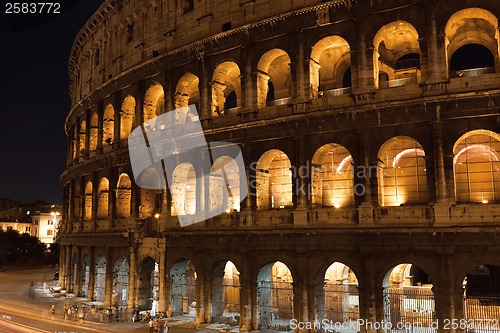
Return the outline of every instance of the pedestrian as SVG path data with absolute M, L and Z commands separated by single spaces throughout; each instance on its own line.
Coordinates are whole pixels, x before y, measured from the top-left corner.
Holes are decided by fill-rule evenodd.
M 54 303 L 51 307 L 50 311 L 51 315 L 51 319 L 54 320 L 55 312 L 55 307 Z
M 155 319 L 154 328 L 154 333 L 159 333 L 159 327 L 160 325 L 158 321 L 156 320 Z
M 151 333 L 155 333 L 153 332 L 154 328 L 154 323 L 153 319 L 150 319 L 149 322 L 149 329 L 150 327 L 149 332 Z
M 159 333 L 165 333 L 166 326 L 166 322 L 165 322 L 161 324 L 159 328 Z

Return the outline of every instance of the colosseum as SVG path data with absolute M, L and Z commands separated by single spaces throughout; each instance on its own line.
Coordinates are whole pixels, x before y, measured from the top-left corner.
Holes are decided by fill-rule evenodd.
M 500 45 L 499 27 L 500 7 L 493 0 L 281 0 L 106 0 L 77 35 L 69 59 L 71 107 L 64 126 L 68 137 L 67 166 L 61 177 L 65 206 L 61 232 L 60 284 L 69 292 L 106 306 L 129 307 L 200 323 L 225 323 L 238 326 L 241 331 L 260 330 L 420 333 L 443 332 L 498 332 L 500 315 Z M 127 139 L 133 130 L 172 110 L 181 110 L 188 105 L 196 105 L 198 116 L 178 112 L 170 125 L 201 124 L 207 142 L 221 141 L 239 146 L 246 168 L 240 168 L 230 156 L 221 156 L 210 165 L 177 157 L 178 165 L 169 176 L 150 166 L 134 176 Z M 224 212 L 183 228 L 178 219 L 214 207 Z M 210 200 L 202 193 L 214 193 L 223 188 L 230 189 L 227 201 Z M 137 183 L 163 184 L 173 179 L 169 187 L 139 187 Z M 384 328 L 358 322 L 385 323 Z

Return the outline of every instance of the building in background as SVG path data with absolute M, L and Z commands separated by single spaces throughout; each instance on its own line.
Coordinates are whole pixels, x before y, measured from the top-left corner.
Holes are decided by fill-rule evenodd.
M 76 37 L 70 56 L 71 107 L 64 127 L 69 138 L 66 168 L 61 177 L 65 192 L 61 237 L 60 283 L 71 293 L 108 305 L 138 307 L 145 311 L 164 311 L 170 316 L 184 316 L 192 321 L 240 324 L 241 331 L 256 329 L 292 330 L 291 321 L 347 323 L 325 328 L 343 332 L 367 332 L 367 327 L 350 326 L 360 317 L 372 323 L 406 323 L 419 332 L 434 332 L 433 323 L 438 320 L 441 333 L 447 320 L 467 320 L 469 331 L 487 331 L 487 320 L 498 320 L 500 297 L 500 244 L 497 236 L 500 223 L 500 43 L 497 0 L 363 0 L 241 1 L 195 0 L 171 1 L 109 0 L 96 12 Z M 240 145 L 247 169 L 239 170 L 230 156 L 219 156 L 210 168 L 179 153 L 170 189 L 155 190 L 166 181 L 166 174 L 152 167 L 133 177 L 127 141 L 131 130 L 149 120 L 152 128 L 189 124 L 196 117 L 179 108 L 196 104 L 207 140 L 229 142 Z M 186 228 L 181 228 L 177 217 L 220 205 L 228 212 Z M 216 193 L 225 185 L 232 197 L 221 203 L 199 194 L 205 191 Z M 173 109 L 179 109 L 170 124 L 154 124 L 155 117 Z M 242 184 L 248 184 L 248 197 L 241 202 Z M 135 179 L 152 186 L 139 189 Z
M 42 213 L 43 212 L 36 211 L 31 214 L 31 221 L 33 230 L 32 235 L 38 237 L 40 241 L 48 245 L 54 243 L 55 241 L 59 226 L 62 219 L 62 216 L 60 212 L 54 210 L 54 211 Z

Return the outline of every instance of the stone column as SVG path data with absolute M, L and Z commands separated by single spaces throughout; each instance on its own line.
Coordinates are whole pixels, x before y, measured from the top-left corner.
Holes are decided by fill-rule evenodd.
M 210 81 L 209 76 L 207 72 L 204 56 L 201 52 L 199 55 L 199 60 L 202 77 L 200 78 L 199 85 L 201 85 L 200 94 L 200 107 L 198 111 L 201 120 L 209 119 L 211 118 L 210 105 L 210 99 L 208 90 Z
M 87 295 L 88 295 L 89 300 L 95 300 L 94 290 L 95 288 L 95 272 L 96 266 L 95 268 L 96 263 L 95 258 L 95 247 L 90 247 L 89 256 L 89 276 L 88 291 Z
M 355 185 L 354 189 L 355 195 L 362 195 L 362 200 L 361 204 L 358 208 L 359 214 L 359 224 L 373 224 L 373 211 L 374 207 L 378 206 L 378 179 L 377 175 L 378 171 L 377 165 L 370 165 L 370 156 L 371 148 L 369 143 L 370 139 L 367 129 L 362 129 L 358 132 L 360 145 L 360 163 L 354 171 L 355 173 Z M 364 177 L 358 179 L 358 175 Z
M 162 312 L 166 312 L 167 310 L 167 301 L 165 291 L 166 278 L 166 274 L 165 251 L 160 249 L 159 254 L 160 252 L 159 269 L 159 281 L 158 310 Z
M 240 332 L 247 332 L 253 330 L 252 323 L 252 282 L 250 274 L 249 264 L 249 260 L 248 255 L 243 261 L 240 274 Z
M 205 279 L 203 273 L 198 269 L 197 268 L 197 273 L 196 286 L 195 290 L 196 294 L 195 298 L 196 300 L 196 320 L 195 318 L 196 323 L 200 324 L 205 322 Z
M 426 35 L 421 38 L 421 44 L 427 44 L 422 46 L 425 58 L 421 58 L 423 74 L 425 76 L 425 84 L 433 84 L 447 81 L 448 75 L 448 71 L 446 57 L 446 48 L 444 40 L 444 35 L 438 35 L 436 25 L 436 9 L 435 0 L 424 0 L 425 12 Z
M 74 281 L 75 280 L 74 292 L 75 296 L 80 296 L 82 293 L 82 289 L 81 291 L 82 285 L 82 248 L 78 245 L 76 249 L 77 258 L 76 265 Z
M 73 269 L 72 265 L 73 265 L 72 261 L 73 251 L 72 252 L 73 246 L 71 245 L 70 244 L 67 248 L 66 259 L 67 257 L 67 263 L 66 267 L 67 267 L 65 284 L 65 288 L 68 293 L 72 291 L 71 289 L 72 285 L 73 275 Z
M 294 313 L 294 318 L 300 322 L 307 323 L 313 320 L 309 320 L 308 299 L 308 280 L 306 272 L 296 277 L 293 283 L 293 287 Z M 308 329 L 302 328 L 297 331 L 303 333 L 308 332 Z M 307 263 L 301 260 L 301 267 L 307 267 Z
M 439 288 L 433 287 L 432 289 L 434 293 L 436 315 L 436 319 L 439 324 L 438 331 L 440 333 L 461 333 L 465 331 L 459 328 L 455 328 L 450 324 L 450 320 L 456 319 L 459 323 L 461 319 L 464 319 L 464 310 L 463 306 L 464 298 L 464 294 L 463 290 L 457 290 L 453 284 L 454 280 L 452 279 L 441 279 L 441 284 Z M 445 323 L 449 324 L 445 330 Z
M 215 81 L 213 81 L 212 83 L 211 81 L 212 92 L 211 97 L 212 95 L 211 112 L 210 111 L 211 116 L 214 116 L 220 115 L 223 113 L 225 104 L 224 90 L 227 89 L 225 85 Z
M 65 286 L 66 276 L 66 263 L 67 257 L 66 259 L 67 253 L 67 245 L 61 245 L 60 250 L 59 269 L 59 278 L 58 282 L 60 286 Z
M 131 309 L 136 305 L 135 302 L 135 283 L 137 272 L 136 254 L 135 251 L 134 247 L 129 247 L 129 271 L 128 298 L 127 305 L 129 309 Z
M 300 31 L 297 36 L 297 43 L 298 41 L 297 49 L 298 47 L 297 54 L 297 59 L 296 66 L 297 64 L 296 79 L 296 96 L 298 101 L 305 101 L 306 97 L 306 93 L 309 89 L 308 88 L 309 84 L 306 85 L 306 81 L 309 83 L 309 78 L 306 79 L 304 66 L 306 65 L 304 54 L 304 38 L 303 33 L 304 32 Z
M 111 306 L 112 304 L 113 288 L 114 272 L 113 274 L 114 267 L 114 263 L 113 252 L 111 247 L 106 248 L 106 268 L 105 287 L 104 306 Z
M 367 40 L 365 31 L 367 31 L 366 25 L 361 22 L 358 25 L 358 45 L 357 49 L 358 63 L 358 70 L 357 75 L 358 83 L 356 86 L 361 93 L 371 90 L 376 88 L 375 80 L 374 63 L 374 54 L 375 50 L 372 41 Z
M 256 86 L 256 76 L 254 73 L 252 63 L 252 53 L 250 47 L 246 47 L 244 54 L 244 73 L 242 85 L 242 91 L 244 91 L 244 96 L 242 108 L 247 111 L 254 110 L 256 103 L 257 99 Z

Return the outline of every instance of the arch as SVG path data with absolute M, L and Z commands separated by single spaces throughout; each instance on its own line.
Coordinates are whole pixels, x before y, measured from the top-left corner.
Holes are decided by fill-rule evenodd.
M 99 126 L 98 117 L 97 113 L 93 113 L 91 118 L 89 136 L 89 151 L 96 151 L 98 146 L 98 136 Z
M 189 108 L 186 107 L 193 104 L 197 105 L 198 110 L 199 109 L 198 105 L 200 100 L 199 79 L 195 74 L 187 72 L 179 80 L 176 87 L 175 98 L 176 119 L 176 123 L 183 124 L 189 121 L 194 121 L 196 116 L 189 112 Z
M 380 149 L 378 154 L 379 164 L 379 192 L 380 204 L 383 206 L 395 206 L 413 204 L 423 204 L 428 202 L 427 181 L 425 159 L 425 153 L 421 145 L 413 138 L 402 136 L 398 136 L 387 141 Z
M 240 99 L 241 97 L 241 80 L 240 78 L 241 74 L 239 66 L 233 61 L 224 61 L 215 68 L 212 81 L 212 116 L 224 115 L 228 108 L 227 109 L 226 105 L 231 95 L 231 99 L 234 99 L 234 105 L 228 105 L 233 108 L 241 105 Z
M 258 71 L 257 80 L 257 107 L 261 108 L 271 104 L 276 104 L 278 101 L 283 102 L 287 100 L 291 95 L 291 76 L 290 63 L 291 61 L 289 55 L 283 49 L 273 49 L 266 52 L 260 59 L 257 66 Z M 274 101 L 267 100 L 269 86 L 269 82 L 271 82 L 274 88 Z
M 326 144 L 318 149 L 315 153 L 312 160 L 312 201 L 313 205 L 338 208 L 348 206 L 352 206 L 354 203 L 353 187 L 354 183 L 353 164 L 353 160 L 348 150 L 344 147 L 337 144 Z
M 84 120 L 82 120 L 80 124 L 79 141 L 79 150 L 80 156 L 83 156 L 86 152 L 86 121 Z
M 97 258 L 95 266 L 95 273 L 94 292 L 93 299 L 97 302 L 104 303 L 105 293 L 106 271 L 107 262 L 105 257 L 102 256 Z
M 97 218 L 107 218 L 108 216 L 109 202 L 109 182 L 107 178 L 103 177 L 100 181 L 98 189 L 98 193 L 97 214 Z
M 285 264 L 279 261 L 276 261 L 261 268 L 258 274 L 257 283 L 258 329 L 264 330 L 272 328 L 278 330 L 289 330 L 290 320 L 294 318 L 293 301 L 294 294 L 292 285 L 293 279 L 291 272 Z
M 374 38 L 373 44 L 374 46 L 374 71 L 375 87 L 379 87 L 383 88 L 392 86 L 403 85 L 408 82 L 417 82 L 420 76 L 420 69 L 414 67 L 397 69 L 396 64 L 397 60 L 403 56 L 410 53 L 420 54 L 419 41 L 419 35 L 416 29 L 409 22 L 398 20 L 385 25 L 379 29 Z M 390 80 L 398 79 L 391 84 L 389 82 L 386 86 L 379 86 L 379 76 L 380 72 L 386 73 Z
M 500 37 L 498 29 L 498 18 L 491 12 L 482 8 L 467 8 L 454 13 L 447 22 L 444 30 L 445 36 L 445 45 L 448 64 L 451 65 L 451 59 L 455 52 L 464 46 L 470 44 L 478 44 L 484 46 L 490 51 L 494 58 L 495 66 L 498 66 L 499 53 L 499 43 Z M 450 76 L 455 76 L 456 73 L 450 73 Z M 477 75 L 483 74 L 480 71 Z M 468 73 L 474 75 L 472 71 Z
M 333 262 L 319 277 L 315 288 L 316 310 L 316 321 L 321 322 L 325 320 L 332 323 L 348 323 L 349 327 L 356 325 L 359 318 L 359 306 L 358 279 L 352 270 L 345 264 L 338 262 Z
M 145 95 L 144 101 L 143 112 L 143 122 L 149 121 L 149 120 L 153 119 L 159 115 L 164 113 L 165 102 L 164 95 L 164 91 L 162 85 L 156 82 L 150 86 Z
M 222 156 L 217 159 L 212 166 L 209 182 L 210 194 L 210 211 L 221 211 L 231 212 L 240 210 L 240 178 L 241 176 L 237 162 L 232 158 L 228 156 Z
M 476 130 L 467 133 L 458 139 L 453 148 L 454 160 L 454 172 L 456 201 L 460 203 L 482 203 L 495 202 L 500 200 L 500 137 L 497 133 L 485 130 Z
M 212 322 L 221 322 L 233 325 L 239 325 L 240 305 L 240 273 L 234 264 L 230 261 L 226 261 L 217 263 L 212 272 L 211 306 L 211 318 Z
M 350 65 L 350 46 L 346 40 L 339 36 L 328 36 L 318 41 L 312 48 L 310 58 L 310 75 L 311 97 L 314 98 L 318 97 L 318 92 L 323 90 L 323 92 L 344 87 L 343 74 Z
M 130 178 L 127 173 L 122 173 L 119 178 L 116 191 L 116 211 L 117 217 L 129 217 L 131 210 L 131 198 L 132 186 Z
M 81 291 L 80 295 L 85 298 L 88 297 L 88 292 L 90 277 L 90 260 L 89 256 L 86 254 L 82 256 L 81 269 Z
M 93 186 L 91 181 L 86 182 L 85 193 L 85 212 L 84 219 L 86 220 L 90 220 L 92 219 L 93 211 Z
M 140 194 L 141 200 L 140 208 L 139 212 L 139 216 L 144 218 L 147 217 L 152 217 L 159 211 L 161 204 L 161 190 L 163 182 L 157 170 L 153 167 L 149 167 L 142 172 L 138 179 L 139 179 L 138 183 L 141 184 Z
M 477 76 L 484 73 L 494 72 L 495 61 L 493 55 L 489 49 L 482 45 L 478 44 L 466 44 L 455 51 L 452 55 L 449 62 L 450 77 L 473 76 Z
M 74 182 L 73 200 L 74 216 L 74 217 L 76 221 L 80 221 L 82 219 L 82 215 L 81 204 L 82 206 L 81 199 L 83 194 L 81 190 L 80 183 L 81 182 Z
M 464 318 L 471 324 L 467 329 L 478 331 L 486 331 L 490 328 L 484 322 L 496 322 L 500 315 L 500 266 L 483 264 L 476 267 L 467 273 L 464 279 L 463 285 L 464 289 Z
M 194 215 L 196 212 L 196 190 L 197 182 L 195 170 L 192 164 L 188 163 L 182 163 L 175 168 L 172 175 L 171 196 L 172 194 L 172 205 L 171 212 L 172 216 Z
M 112 145 L 114 140 L 114 120 L 115 112 L 114 107 L 110 104 L 108 104 L 105 109 L 103 119 L 103 130 L 102 145 L 104 146 L 108 145 Z
M 138 304 L 142 311 L 146 310 L 150 312 L 150 314 L 154 316 L 158 311 L 159 280 L 159 265 L 153 258 L 148 256 L 142 260 L 139 270 L 139 283 Z
M 123 102 L 121 107 L 120 114 L 120 140 L 127 140 L 132 130 L 135 116 L 136 100 L 131 96 L 127 96 Z
M 256 180 L 257 209 L 282 208 L 293 206 L 292 197 L 292 177 L 291 164 L 287 155 L 281 150 L 274 149 L 268 151 L 262 155 L 257 163 Z
M 188 315 L 194 319 L 196 311 L 195 289 L 197 276 L 195 267 L 190 260 L 180 260 L 172 265 L 170 273 L 170 302 L 172 309 L 172 316 L 179 315 Z
M 113 271 L 113 283 L 112 304 L 118 307 L 127 306 L 128 297 L 129 277 L 129 273 L 130 269 L 128 260 L 124 257 L 120 257 L 115 263 Z
M 423 330 L 430 330 L 435 319 L 435 307 L 434 294 L 432 290 L 432 282 L 427 273 L 418 266 L 408 263 L 404 263 L 396 266 L 387 272 L 384 279 L 383 303 L 384 305 L 384 319 L 387 323 L 391 323 L 395 328 L 398 323 L 404 323 L 409 325 L 416 326 Z

